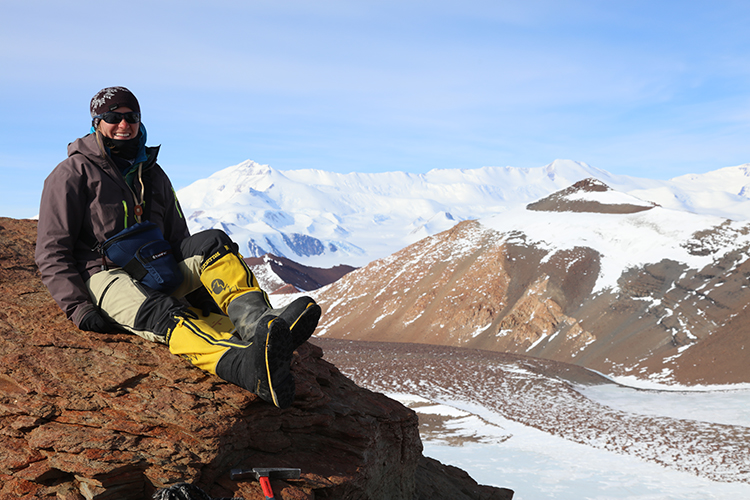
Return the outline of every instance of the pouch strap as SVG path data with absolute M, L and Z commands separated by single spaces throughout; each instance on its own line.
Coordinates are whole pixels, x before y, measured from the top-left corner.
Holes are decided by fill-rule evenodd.
M 142 280 L 148 273 L 145 267 L 134 256 L 126 265 L 121 268 L 126 272 L 132 277 L 138 281 Z

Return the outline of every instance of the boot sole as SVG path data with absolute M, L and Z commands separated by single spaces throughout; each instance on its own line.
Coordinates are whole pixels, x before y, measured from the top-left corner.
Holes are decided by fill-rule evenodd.
M 312 303 L 298 318 L 290 329 L 292 336 L 292 340 L 296 349 L 308 340 L 312 335 L 317 327 L 322 311 L 319 305 Z
M 279 317 L 288 323 L 295 349 L 300 346 L 310 338 L 316 329 L 322 313 L 320 306 L 311 299 L 307 297 L 303 297 L 294 301 Z M 308 301 L 301 313 L 298 313 L 304 301 Z
M 292 405 L 295 394 L 295 383 L 290 369 L 292 354 L 294 349 L 286 322 L 275 317 L 267 316 L 260 320 L 256 334 L 256 339 L 263 348 L 256 351 L 259 357 L 257 366 L 265 367 L 264 373 L 259 373 L 258 386 L 258 395 L 267 401 L 282 409 Z

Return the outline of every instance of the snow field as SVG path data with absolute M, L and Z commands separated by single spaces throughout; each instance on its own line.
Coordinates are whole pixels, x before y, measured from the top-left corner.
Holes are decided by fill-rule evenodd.
M 638 459 L 633 456 L 615 453 L 573 442 L 507 419 L 481 406 L 449 400 L 432 401 L 409 394 L 387 394 L 414 409 L 420 416 L 434 414 L 452 417 L 452 422 L 445 425 L 453 432 L 463 434 L 467 440 L 462 446 L 447 446 L 442 439 L 423 439 L 424 455 L 465 470 L 480 484 L 509 488 L 515 491 L 514 500 L 540 500 L 544 499 L 567 500 L 686 500 L 739 499 L 750 498 L 750 484 L 719 482 Z M 745 406 L 750 402 L 750 391 L 733 391 L 729 393 L 674 393 L 672 398 L 659 400 L 655 394 L 619 386 L 595 386 L 588 389 L 593 397 L 614 401 L 631 411 L 647 407 L 654 413 L 666 415 L 670 413 L 679 418 L 707 406 L 712 409 L 703 413 L 714 420 L 724 420 L 725 410 Z M 738 420 L 747 423 L 746 415 Z
M 750 388 L 742 386 L 702 388 L 703 392 L 684 390 L 673 386 L 666 392 L 652 381 L 643 381 L 650 389 L 628 387 L 549 362 L 505 354 L 432 346 L 326 340 L 323 345 L 325 357 L 356 383 L 371 390 L 393 395 L 420 414 L 420 431 L 425 447 L 425 455 L 466 470 L 477 482 L 513 489 L 521 499 L 554 498 L 637 499 L 684 498 L 750 498 L 750 429 L 745 408 L 750 405 Z M 564 372 L 572 380 L 588 381 L 591 385 L 559 379 Z

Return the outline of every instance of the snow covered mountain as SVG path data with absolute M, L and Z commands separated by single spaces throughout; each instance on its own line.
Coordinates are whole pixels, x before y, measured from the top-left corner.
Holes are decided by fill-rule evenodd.
M 331 285 L 313 293 L 325 311 L 317 334 L 322 337 L 391 342 L 408 342 L 467 347 L 528 355 L 586 366 L 611 375 L 625 375 L 690 384 L 749 382 L 750 351 L 743 349 L 750 339 L 750 286 L 750 223 L 664 208 L 612 189 L 595 179 L 586 179 L 533 203 L 474 221 L 466 221 L 352 272 Z
M 424 237 L 439 233 L 462 221 L 499 215 L 538 200 L 586 178 L 596 178 L 618 191 L 667 208 L 739 220 L 750 220 L 750 164 L 725 168 L 701 175 L 690 175 L 662 181 L 615 175 L 580 162 L 557 160 L 546 166 L 537 168 L 489 167 L 468 170 L 438 169 L 422 174 L 397 172 L 370 174 L 357 173 L 341 174 L 315 170 L 281 171 L 249 161 L 225 169 L 179 190 L 178 195 L 192 231 L 216 227 L 224 229 L 238 242 L 245 257 L 257 257 L 269 252 L 311 266 L 330 267 L 339 264 L 362 266 L 378 258 L 384 257 Z

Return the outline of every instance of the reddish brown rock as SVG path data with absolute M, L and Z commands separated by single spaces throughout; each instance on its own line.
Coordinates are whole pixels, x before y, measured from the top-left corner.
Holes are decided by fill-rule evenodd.
M 41 282 L 33 260 L 36 225 L 33 221 L 0 218 L 0 447 L 0 498 L 111 499 L 143 499 L 160 487 L 187 480 L 215 497 L 239 496 L 249 500 L 264 498 L 256 481 L 231 481 L 230 468 L 297 467 L 302 470 L 301 480 L 272 482 L 278 498 L 307 500 L 316 498 L 411 499 L 415 496 L 415 476 L 422 450 L 415 413 L 389 398 L 358 387 L 324 359 L 322 350 L 308 342 L 295 353 L 292 369 L 298 386 L 294 406 L 281 411 L 246 391 L 199 370 L 169 352 L 166 347 L 131 335 L 82 332 L 63 316 Z

